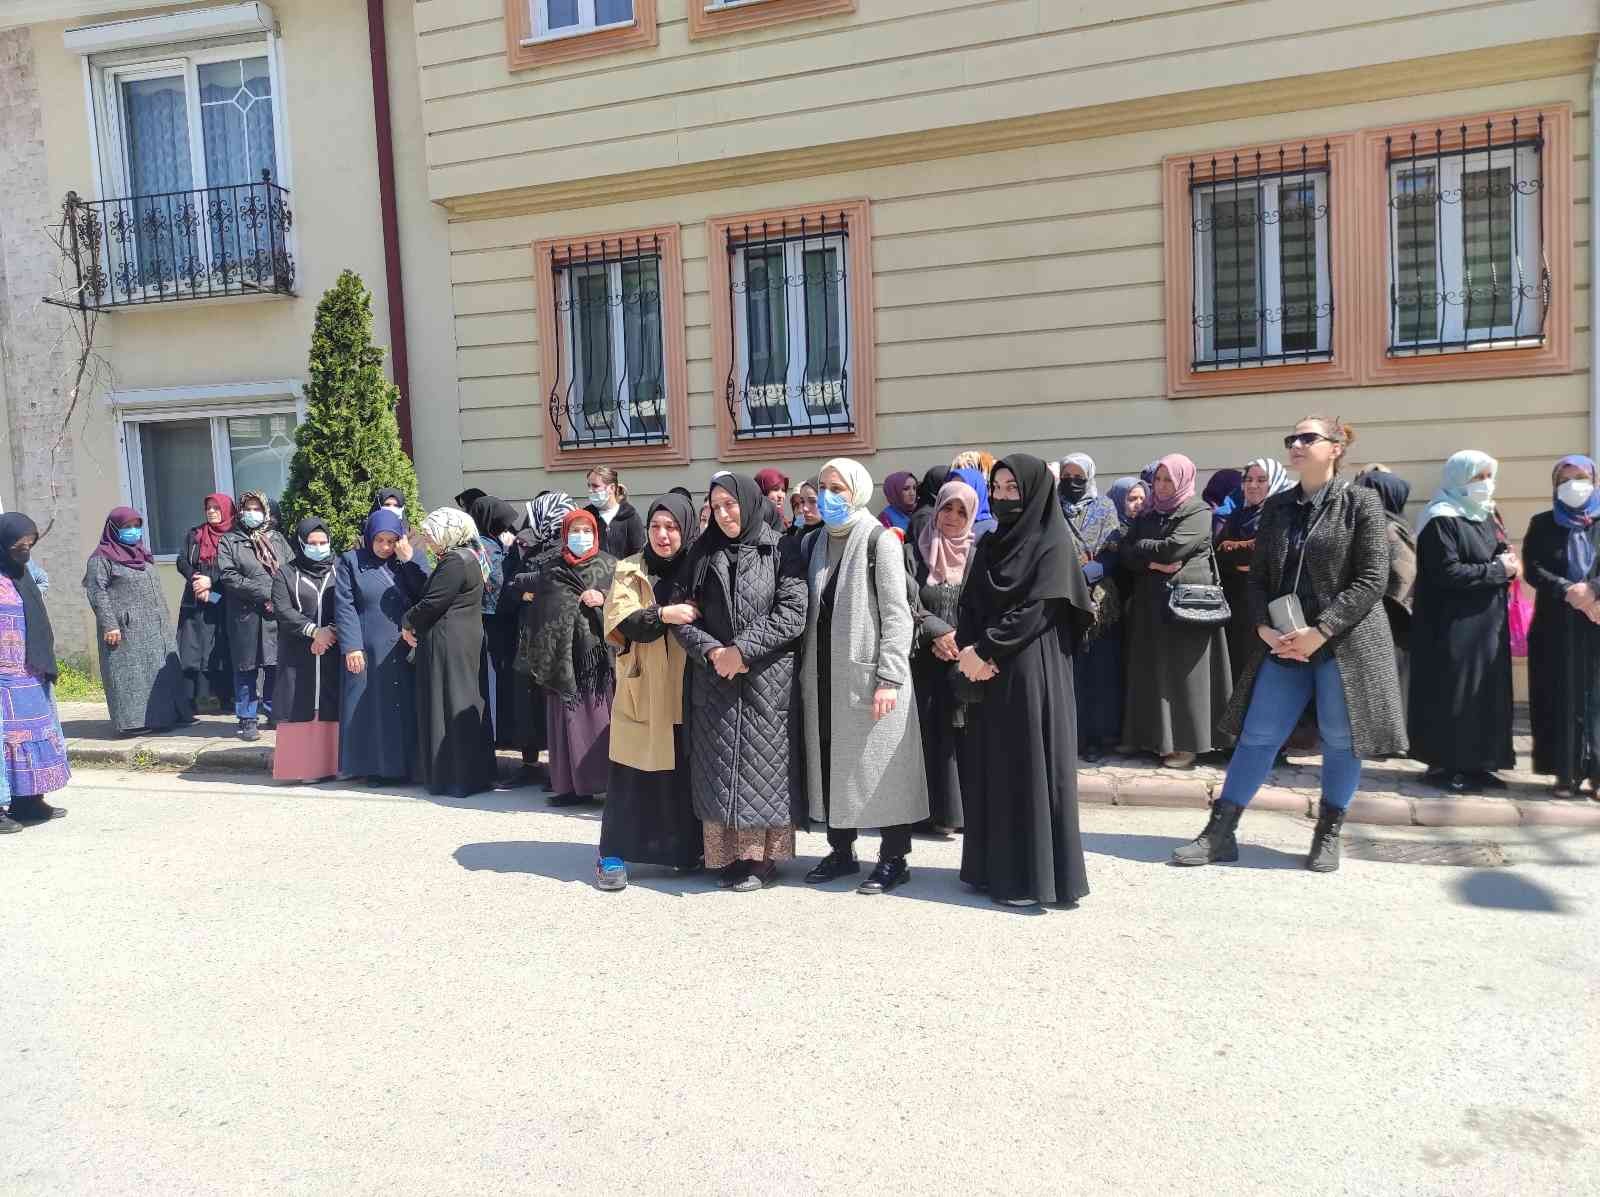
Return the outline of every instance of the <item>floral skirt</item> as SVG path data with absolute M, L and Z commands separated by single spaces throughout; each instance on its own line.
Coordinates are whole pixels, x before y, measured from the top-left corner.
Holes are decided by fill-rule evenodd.
M 3 731 L 3 744 L 5 792 L 1 797 L 40 795 L 64 789 L 70 779 L 65 740 L 49 688 L 33 675 L 20 672 L 0 672 L 0 727 Z

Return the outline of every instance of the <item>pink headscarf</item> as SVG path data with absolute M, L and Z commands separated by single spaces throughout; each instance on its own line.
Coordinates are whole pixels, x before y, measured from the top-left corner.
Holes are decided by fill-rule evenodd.
M 956 478 L 945 483 L 938 493 L 934 507 L 934 516 L 927 524 L 919 540 L 918 547 L 929 568 L 928 582 L 935 585 L 952 584 L 962 580 L 973 541 L 973 532 L 978 510 L 978 495 L 972 486 Z M 965 512 L 965 525 L 960 536 L 952 538 L 942 535 L 938 529 L 938 514 L 951 500 L 960 500 Z
M 1164 514 L 1170 514 L 1194 498 L 1197 470 L 1192 460 L 1181 454 L 1171 454 L 1158 459 L 1157 467 L 1165 467 L 1175 487 L 1175 491 L 1171 499 L 1164 502 L 1158 497 L 1153 482 L 1150 488 L 1150 502 L 1154 509 Z

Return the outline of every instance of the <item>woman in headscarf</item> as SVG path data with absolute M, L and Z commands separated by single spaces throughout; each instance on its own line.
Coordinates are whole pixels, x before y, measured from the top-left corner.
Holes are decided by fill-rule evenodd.
M 883 488 L 886 504 L 879 517 L 881 526 L 900 531 L 903 536 L 909 536 L 912 516 L 916 509 L 919 486 L 916 476 L 909 471 L 895 471 L 884 481 Z
M 1313 709 L 1323 748 L 1320 807 L 1305 865 L 1310 871 L 1331 872 L 1340 867 L 1339 831 L 1360 781 L 1361 760 L 1405 751 L 1405 735 L 1388 627 L 1380 606 L 1390 564 L 1382 511 L 1376 496 L 1338 475 L 1354 441 L 1355 431 L 1340 419 L 1308 415 L 1283 441 L 1299 485 L 1266 501 L 1258 527 L 1247 601 L 1256 627 L 1256 642 L 1223 721 L 1224 730 L 1239 736 L 1223 787 L 1198 838 L 1173 852 L 1172 863 L 1191 866 L 1238 860 L 1235 830 L 1242 813 L 1266 781 L 1277 756 L 1305 710 Z
M 1534 772 L 1554 776 L 1554 795 L 1570 799 L 1587 780 L 1594 798 L 1600 801 L 1600 600 L 1600 491 L 1593 459 L 1572 454 L 1557 462 L 1552 476 L 1553 508 L 1532 517 L 1522 548 L 1527 576 L 1536 591 L 1535 612 L 1528 636 L 1529 703 L 1532 728 Z
M 202 523 L 189 530 L 175 566 L 184 580 L 176 637 L 180 667 L 184 674 L 182 699 L 185 719 L 192 719 L 201 698 L 211 696 L 233 702 L 234 678 L 223 597 L 219 551 L 224 536 L 234 528 L 235 506 L 231 496 L 216 493 L 205 496 Z
M 1242 501 L 1242 472 L 1234 469 L 1223 469 L 1215 472 L 1208 481 L 1202 493 L 1202 498 L 1213 510 L 1213 538 L 1218 538 L 1224 522 L 1237 508 Z
M 410 781 L 415 774 L 416 726 L 415 671 L 400 633 L 403 615 L 422 596 L 428 573 L 416 559 L 404 522 L 396 510 L 381 505 L 366 519 L 359 546 L 340 555 L 335 570 L 335 629 L 344 671 L 340 691 L 339 773 L 348 777 L 365 777 L 372 786 Z
M 754 475 L 756 481 L 771 504 L 778 518 L 775 527 L 781 532 L 786 530 L 790 522 L 790 513 L 788 509 L 788 492 L 789 479 L 782 471 L 774 467 L 765 467 Z
M 820 472 L 819 508 L 825 531 L 810 541 L 805 562 L 810 598 L 801 663 L 801 695 L 805 710 L 804 740 L 809 818 L 826 826 L 830 851 L 805 877 L 810 884 L 829 882 L 861 871 L 853 849 L 860 828 L 881 830 L 878 863 L 858 892 L 888 893 L 908 880 L 912 827 L 930 816 L 910 656 L 915 632 L 907 591 L 903 542 L 875 520 L 867 509 L 874 492 L 870 472 L 851 458 L 834 458 Z
M 1174 583 L 1212 585 L 1219 580 L 1212 555 L 1210 508 L 1195 495 L 1195 466 L 1186 456 L 1172 453 L 1158 461 L 1150 500 L 1121 541 L 1121 562 L 1134 579 L 1124 639 L 1127 658 L 1127 683 L 1124 707 L 1123 742 L 1133 750 L 1157 753 L 1166 768 L 1191 769 L 1197 756 L 1223 746 L 1216 728 L 1231 695 L 1232 679 L 1225 627 L 1196 625 L 1173 620 L 1168 613 L 1169 586 Z
M 420 533 L 438 561 L 419 597 L 402 618 L 401 638 L 415 650 L 416 682 L 417 780 L 433 794 L 461 798 L 495 786 L 496 760 L 478 673 L 483 641 L 482 592 L 488 571 L 475 524 L 464 512 L 448 507 L 434 510 L 421 522 Z
M 934 517 L 939 494 L 944 484 L 950 477 L 950 468 L 936 465 L 925 472 L 918 486 L 916 507 L 912 515 L 907 537 L 909 543 L 915 544 L 921 540 L 928 525 Z
M 514 590 L 507 584 L 506 561 L 515 541 L 515 528 L 520 515 L 511 504 L 493 495 L 482 495 L 470 504 L 469 513 L 479 531 L 479 544 L 490 566 L 483 597 L 484 652 L 481 664 L 482 683 L 495 740 L 498 747 L 515 747 L 517 742 L 514 712 L 516 683 L 514 668 L 520 610 L 505 597 Z
M 918 586 L 924 642 L 929 646 L 912 660 L 932 828 L 936 833 L 960 830 L 965 824 L 961 786 L 961 762 L 971 716 L 968 705 L 973 686 L 959 675 L 957 636 L 959 603 L 974 542 L 973 527 L 979 502 L 970 485 L 956 478 L 942 486 L 936 497 L 932 519 L 924 522 L 921 537 L 913 542 L 913 572 Z
M 561 525 L 562 552 L 559 560 L 544 570 L 534 602 L 532 635 L 519 649 L 527 655 L 527 673 L 544 691 L 552 807 L 590 802 L 605 789 L 609 772 L 609 735 L 614 678 L 611 656 L 604 637 L 603 608 L 615 574 L 616 560 L 601 549 L 600 521 L 590 509 L 568 512 Z
M 273 609 L 279 631 L 279 669 L 275 687 L 276 748 L 273 757 L 273 777 L 281 781 L 316 781 L 335 777 L 339 771 L 341 657 L 336 622 L 332 548 L 326 523 L 312 516 L 297 524 L 290 558 L 273 578 Z
M 997 523 L 990 509 L 989 478 L 983 471 L 976 468 L 956 467 L 950 471 L 949 477 L 953 479 L 958 478 L 968 484 L 978 496 L 979 509 L 974 526 L 974 535 L 977 540 L 987 535 L 997 527 Z
M 1409 704 L 1409 637 L 1417 572 L 1417 536 L 1404 515 L 1411 491 L 1410 483 L 1394 474 L 1385 466 L 1374 464 L 1357 476 L 1355 483 L 1378 493 L 1385 514 L 1386 534 L 1390 552 L 1390 571 L 1383 604 L 1395 646 L 1397 668 L 1403 705 Z
M 164 730 L 193 719 L 183 700 L 183 678 L 167 601 L 144 541 L 143 517 L 130 507 L 117 507 L 109 513 L 99 542 L 89 558 L 82 583 L 97 626 L 99 668 L 105 688 L 110 719 L 120 733 Z
M 796 518 L 786 534 L 790 537 L 801 538 L 807 533 L 821 527 L 822 522 L 818 506 L 818 499 L 820 484 L 815 476 L 800 483 L 796 491 L 795 498 Z
M 394 512 L 399 517 L 403 518 L 405 513 L 405 495 L 401 490 L 394 488 L 381 488 L 374 495 L 372 510 L 388 509 Z
M 453 500 L 457 508 L 463 512 L 469 512 L 471 506 L 475 501 L 484 496 L 485 492 L 478 488 L 468 487 L 456 495 Z
M 962 793 L 966 819 L 960 879 L 1006 905 L 1074 904 L 1089 892 L 1078 819 L 1075 697 L 1070 663 L 1076 639 L 1092 620 L 1092 605 L 1076 547 L 1062 517 L 1053 478 L 1042 460 L 1018 453 L 995 463 L 990 500 L 1000 528 L 977 544 L 968 562 L 957 631 L 960 673 L 982 693 L 971 713 Z
M 688 567 L 698 621 L 673 629 L 691 665 L 689 743 L 694 808 L 704 827 L 706 867 L 720 870 L 719 884 L 743 892 L 762 888 L 777 880 L 777 862 L 794 858 L 796 805 L 801 786 L 799 761 L 790 738 L 790 705 L 794 701 L 795 647 L 808 622 L 806 583 L 800 558 L 766 522 L 762 513 L 766 500 L 753 478 L 719 471 L 708 489 L 712 523 L 693 547 Z
M 1115 505 L 1119 519 L 1120 531 L 1124 533 L 1141 511 L 1148 497 L 1148 487 L 1141 479 L 1134 477 L 1122 477 L 1108 489 L 1107 496 Z
M 1095 618 L 1092 628 L 1079 642 L 1074 660 L 1074 683 L 1078 722 L 1078 750 L 1082 761 L 1093 764 L 1103 760 L 1107 747 L 1118 743 L 1122 721 L 1122 689 L 1121 600 L 1114 576 L 1118 564 L 1121 522 L 1117 507 L 1109 497 L 1100 496 L 1096 483 L 1097 465 L 1088 454 L 1073 453 L 1059 461 L 1058 497 L 1094 602 Z
M 0 513 L 0 725 L 5 729 L 0 741 L 4 767 L 4 797 L 10 795 L 9 815 L 0 815 L 0 832 L 11 832 L 67 814 L 65 809 L 46 803 L 42 795 L 65 788 L 70 779 L 65 740 L 51 690 L 58 675 L 52 627 L 38 585 L 28 568 L 39 530 L 29 517 L 19 512 Z
M 1285 468 L 1275 458 L 1257 458 L 1248 463 L 1242 474 L 1241 489 L 1242 499 L 1221 522 L 1216 549 L 1216 558 L 1230 610 L 1230 619 L 1227 629 L 1230 665 L 1235 685 L 1253 653 L 1258 636 L 1248 600 L 1251 561 L 1261 516 L 1267 499 L 1293 487 Z
M 525 782 L 548 782 L 548 770 L 538 760 L 547 747 L 547 719 L 544 689 L 534 682 L 528 672 L 528 660 L 520 646 L 531 641 L 534 629 L 535 601 L 543 573 L 561 560 L 563 548 L 561 530 L 566 515 L 577 508 L 574 500 L 562 491 L 543 493 L 529 504 L 529 519 L 517 535 L 504 567 L 508 587 L 502 600 L 511 607 L 516 624 L 517 650 L 513 655 L 512 672 L 515 679 L 513 702 L 515 747 L 521 748 Z
M 605 637 L 619 649 L 609 746 L 610 764 L 596 869 L 599 889 L 616 891 L 628 884 L 627 862 L 690 870 L 699 866 L 704 856 L 704 835 L 691 801 L 687 746 L 684 737 L 685 654 L 670 629 L 692 623 L 699 613 L 687 600 L 689 551 L 698 534 L 692 500 L 670 493 L 647 509 L 647 543 L 641 553 L 618 563 L 603 614 Z
M 273 578 L 282 563 L 290 559 L 290 550 L 272 521 L 270 504 L 263 491 L 248 491 L 240 497 L 234 528 L 223 537 L 219 550 L 221 581 L 227 607 L 229 642 L 235 670 L 235 711 L 242 740 L 259 740 L 258 713 L 263 705 L 271 720 L 277 660 L 278 626 L 271 609 Z M 264 678 L 258 700 L 258 673 Z
M 1444 465 L 1441 487 L 1423 513 L 1418 535 L 1418 573 L 1411 630 L 1411 699 L 1407 715 L 1412 757 L 1427 765 L 1426 779 L 1453 794 L 1506 787 L 1493 771 L 1514 767 L 1512 670 L 1507 605 L 1508 587 L 1521 573 L 1521 561 L 1508 544 L 1493 500 L 1498 463 L 1484 452 L 1469 450 L 1454 454 Z
M 1120 552 L 1121 544 L 1134 520 L 1147 504 L 1149 490 L 1146 484 L 1136 477 L 1124 477 L 1108 488 L 1106 495 L 1114 505 L 1118 516 L 1118 526 L 1108 539 L 1102 555 L 1118 592 L 1122 615 L 1126 615 L 1129 599 L 1133 589 L 1133 576 L 1123 565 Z M 1119 703 L 1118 718 L 1120 728 L 1121 708 Z M 1122 635 L 1119 623 L 1118 635 Z

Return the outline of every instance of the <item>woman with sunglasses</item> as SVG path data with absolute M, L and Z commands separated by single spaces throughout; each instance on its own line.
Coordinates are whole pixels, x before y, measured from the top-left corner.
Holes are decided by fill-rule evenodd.
M 1354 437 L 1354 429 L 1335 418 L 1307 417 L 1285 439 L 1291 470 L 1299 475 L 1298 486 L 1266 500 L 1257 528 L 1247 596 L 1258 638 L 1223 720 L 1223 729 L 1240 736 L 1222 790 L 1198 839 L 1174 851 L 1174 864 L 1195 865 L 1238 860 L 1235 832 L 1241 814 L 1267 778 L 1279 751 L 1309 703 L 1314 702 L 1323 749 L 1321 806 L 1306 866 L 1313 871 L 1330 872 L 1339 867 L 1339 832 L 1359 781 L 1361 758 L 1405 754 L 1406 738 L 1391 635 L 1382 604 L 1389 576 L 1389 553 L 1383 507 L 1376 493 L 1337 475 Z

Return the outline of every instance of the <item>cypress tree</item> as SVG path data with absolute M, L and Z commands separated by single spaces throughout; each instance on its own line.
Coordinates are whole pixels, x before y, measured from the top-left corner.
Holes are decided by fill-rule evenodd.
M 281 505 L 288 538 L 300 520 L 312 516 L 325 520 L 336 552 L 353 545 L 369 512 L 376 490 L 392 486 L 404 493 L 408 518 L 419 519 L 420 503 L 414 465 L 402 449 L 396 415 L 399 392 L 383 373 L 384 350 L 372 342 L 372 298 L 358 274 L 346 269 L 318 304 L 310 349 L 305 421 L 296 432 L 296 447 Z

